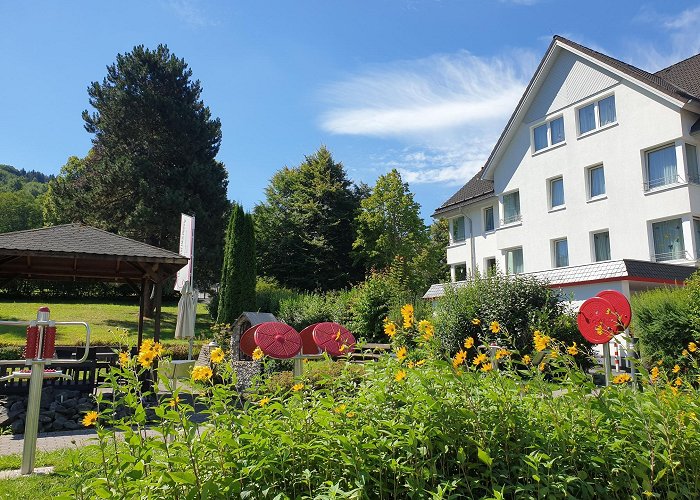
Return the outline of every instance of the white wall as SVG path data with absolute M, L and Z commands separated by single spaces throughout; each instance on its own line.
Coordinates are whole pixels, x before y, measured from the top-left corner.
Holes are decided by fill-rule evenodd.
M 646 150 L 669 143 L 675 144 L 678 174 L 686 180 L 684 141 L 698 141 L 687 132 L 697 115 L 676 108 L 664 99 L 616 76 L 569 52 L 561 51 L 525 116 L 529 121 L 519 125 L 492 172 L 497 198 L 461 209 L 474 222 L 474 246 L 477 267 L 482 268 L 484 258 L 495 255 L 501 268 L 505 268 L 504 250 L 522 245 L 525 273 L 553 268 L 552 240 L 564 237 L 568 239 L 569 265 L 579 265 L 594 262 L 592 233 L 607 229 L 610 234 L 611 260 L 626 258 L 650 260 L 654 252 L 650 222 L 677 217 L 683 218 L 685 248 L 689 255 L 695 255 L 695 238 L 692 222 L 693 213 L 700 217 L 700 186 L 680 184 L 648 192 L 644 190 L 644 166 Z M 581 136 L 577 132 L 577 108 L 611 94 L 615 95 L 617 124 Z M 543 121 L 563 115 L 566 142 L 533 154 L 531 145 L 531 128 Z M 520 191 L 521 222 L 503 227 L 499 223 L 502 213 L 502 193 L 516 189 Z M 595 201 L 588 200 L 587 168 L 602 164 L 605 170 L 606 196 Z M 549 210 L 548 179 L 564 176 L 565 209 Z M 467 222 L 467 241 L 463 245 L 450 246 L 447 251 L 448 263 L 466 262 L 469 268 L 471 257 Z M 481 211 L 488 203 L 496 206 L 496 232 L 484 235 Z M 461 214 L 456 211 L 445 215 L 452 218 Z

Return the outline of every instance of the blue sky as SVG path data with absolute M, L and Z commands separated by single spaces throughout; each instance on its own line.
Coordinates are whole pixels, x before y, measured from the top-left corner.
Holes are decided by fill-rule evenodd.
M 223 139 L 219 157 L 229 171 L 229 199 L 241 201 L 248 210 L 264 198 L 264 189 L 273 173 L 284 166 L 295 166 L 324 143 L 353 179 L 373 185 L 378 175 L 398 167 L 420 204 L 425 218 L 473 175 L 483 163 L 555 33 L 651 71 L 700 52 L 700 4 L 686 1 L 661 2 L 609 1 L 566 2 L 557 0 L 336 0 L 222 1 L 166 0 L 104 2 L 88 1 L 0 1 L 0 124 L 0 163 L 56 174 L 70 155 L 85 156 L 92 138 L 83 128 L 81 112 L 88 107 L 87 85 L 106 76 L 105 67 L 138 43 L 153 47 L 162 42 L 187 62 L 204 87 L 203 100 L 222 123 Z

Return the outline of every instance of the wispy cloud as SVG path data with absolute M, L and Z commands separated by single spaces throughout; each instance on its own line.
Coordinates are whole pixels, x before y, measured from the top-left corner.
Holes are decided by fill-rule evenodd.
M 482 165 L 507 118 L 512 112 L 537 62 L 536 56 L 529 51 L 513 50 L 508 54 L 497 57 L 483 58 L 464 52 L 447 55 L 437 55 L 424 59 L 372 67 L 360 74 L 327 86 L 323 93 L 330 109 L 321 116 L 322 127 L 332 133 L 397 139 L 408 145 L 403 150 L 391 151 L 375 160 L 379 167 L 396 167 L 403 171 L 407 181 L 416 183 L 439 182 L 463 183 Z
M 164 5 L 175 13 L 181 20 L 194 27 L 198 28 L 216 25 L 216 22 L 206 14 L 201 1 L 197 0 L 164 0 Z
M 700 5 L 675 14 L 662 14 L 648 7 L 643 7 L 635 17 L 635 21 L 649 25 L 652 29 L 659 30 L 666 35 L 668 42 L 665 46 L 652 45 L 650 42 L 637 40 L 628 43 L 629 59 L 635 64 L 649 71 L 656 71 L 700 52 L 700 31 L 697 27 L 700 23 Z

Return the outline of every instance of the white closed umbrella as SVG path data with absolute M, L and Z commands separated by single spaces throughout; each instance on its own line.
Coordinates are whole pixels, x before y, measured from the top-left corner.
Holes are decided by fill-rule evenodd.
M 178 304 L 178 312 L 175 333 L 175 338 L 180 339 L 189 338 L 189 343 L 188 360 L 192 360 L 192 348 L 195 326 L 197 299 L 198 301 L 198 290 L 193 290 L 192 286 L 189 280 L 184 283 L 181 292 L 181 297 Z

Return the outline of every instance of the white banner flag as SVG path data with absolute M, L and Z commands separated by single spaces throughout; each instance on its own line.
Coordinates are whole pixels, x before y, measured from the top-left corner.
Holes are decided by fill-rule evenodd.
M 195 222 L 194 216 L 183 214 L 181 215 L 181 229 L 179 254 L 189 258 L 189 263 L 178 271 L 174 288 L 175 290 L 180 291 L 186 281 L 192 281 L 193 273 L 194 240 Z

